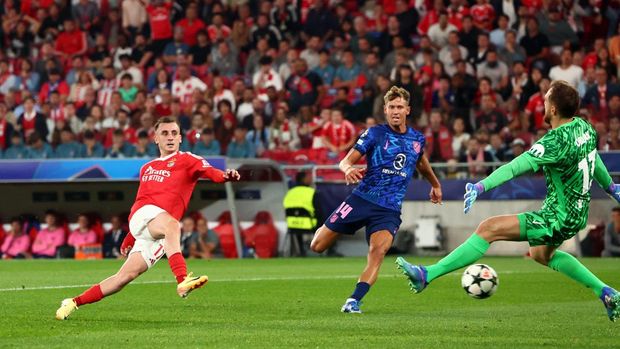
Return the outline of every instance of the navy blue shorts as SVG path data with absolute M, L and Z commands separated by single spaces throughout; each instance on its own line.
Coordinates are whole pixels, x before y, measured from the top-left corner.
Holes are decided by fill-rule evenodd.
M 375 204 L 360 197 L 352 193 L 329 217 L 324 224 L 331 230 L 337 233 L 351 235 L 364 226 L 366 227 L 366 240 L 369 241 L 372 234 L 382 230 L 388 230 L 394 237 L 401 223 L 400 212 L 394 211 Z

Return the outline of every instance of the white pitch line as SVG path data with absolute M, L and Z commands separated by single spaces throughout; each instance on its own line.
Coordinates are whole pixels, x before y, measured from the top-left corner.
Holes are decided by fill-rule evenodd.
M 358 275 L 332 275 L 330 276 L 316 276 L 294 277 L 260 277 L 217 279 L 208 281 L 211 282 L 241 282 L 264 281 L 293 281 L 316 280 L 350 279 L 354 279 L 360 276 Z M 78 288 L 90 287 L 93 284 L 77 284 L 75 285 L 56 285 L 46 286 L 24 287 L 4 288 L 0 289 L 0 292 L 29 291 Z M 131 285 L 164 284 L 169 284 L 173 283 L 173 280 L 149 280 L 145 281 L 136 281 L 131 283 Z M 510 271 L 502 271 L 502 274 L 509 274 L 522 273 L 524 272 Z M 461 272 L 454 272 L 447 274 L 450 276 L 460 276 Z M 386 274 L 382 277 L 401 276 L 401 274 Z
M 359 277 L 357 275 L 336 275 L 332 276 L 319 276 L 297 277 L 260 277 L 236 279 L 225 279 L 209 280 L 210 283 L 215 282 L 238 282 L 261 281 L 274 281 L 317 280 L 344 279 Z M 24 287 L 4 288 L 0 289 L 0 292 L 23 291 L 33 291 L 40 290 L 61 289 L 89 287 L 93 284 L 77 284 L 75 285 L 62 285 L 46 286 Z M 148 281 L 137 281 L 131 282 L 131 285 L 156 284 L 166 284 L 173 283 L 173 280 L 152 280 Z

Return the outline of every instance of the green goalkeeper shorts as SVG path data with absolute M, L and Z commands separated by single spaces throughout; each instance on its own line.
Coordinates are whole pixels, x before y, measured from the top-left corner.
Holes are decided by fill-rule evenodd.
M 556 247 L 561 245 L 564 241 L 571 238 L 578 233 L 578 230 L 568 230 L 562 226 L 561 222 L 556 219 L 556 214 L 547 210 L 541 210 L 539 211 L 522 213 L 517 215 L 520 225 L 520 233 L 522 241 L 528 241 L 531 246 L 547 245 Z

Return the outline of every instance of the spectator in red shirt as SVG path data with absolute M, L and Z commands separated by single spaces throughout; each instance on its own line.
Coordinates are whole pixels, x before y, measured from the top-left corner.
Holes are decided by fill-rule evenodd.
M 424 16 L 420 22 L 418 26 L 418 32 L 421 34 L 427 34 L 428 30 L 430 26 L 438 22 L 439 18 L 439 13 L 445 10 L 445 5 L 443 0 L 433 0 L 433 9 L 429 10 Z
M 231 34 L 231 28 L 224 24 L 224 18 L 219 12 L 213 15 L 211 26 L 210 24 L 207 29 L 210 41 L 212 42 L 216 42 L 219 40 L 225 40 L 229 38 Z
M 495 19 L 495 11 L 492 5 L 488 4 L 488 0 L 477 0 L 477 3 L 472 7 L 470 12 L 473 20 L 474 25 L 481 30 L 488 31 L 492 30 L 493 26 L 493 22 Z
M 505 114 L 496 109 L 497 104 L 493 98 L 489 95 L 483 95 L 481 98 L 481 109 L 476 116 L 476 123 L 477 129 L 483 128 L 492 133 L 498 133 L 503 132 L 508 123 Z
M 149 22 L 151 30 L 152 50 L 156 55 L 160 55 L 164 48 L 171 39 L 173 35 L 173 30 L 170 19 L 172 4 L 170 0 L 165 0 L 165 2 L 161 0 L 155 0 L 146 6 L 146 10 L 149 16 Z M 140 0 L 144 3 L 145 0 Z
M 197 112 L 193 114 L 191 122 L 191 126 L 190 130 L 186 134 L 186 138 L 192 147 L 200 140 L 201 133 L 205 126 L 204 117 L 201 113 Z
M 124 137 L 124 141 L 128 142 L 135 145 L 137 142 L 137 135 L 136 131 L 130 124 L 130 120 L 128 111 L 124 109 L 121 109 L 116 112 L 116 119 L 114 125 L 107 130 L 104 142 L 103 144 L 106 149 L 113 145 L 113 137 L 115 132 L 119 130 L 123 132 Z
M 332 153 L 339 153 L 348 150 L 355 142 L 357 133 L 353 124 L 344 118 L 343 111 L 339 109 L 333 109 L 331 115 L 331 121 L 324 126 L 322 139 L 323 141 L 323 145 L 329 149 Z
M 183 42 L 189 46 L 195 46 L 197 42 L 197 36 L 198 32 L 206 28 L 205 23 L 201 19 L 197 18 L 197 7 L 195 3 L 191 3 L 187 8 L 185 14 L 185 18 L 176 23 L 176 26 L 183 28 L 184 35 Z
M 12 135 L 14 131 L 14 127 L 12 123 L 6 119 L 7 112 L 7 108 L 4 103 L 0 103 L 0 150 L 3 150 L 10 146 L 10 140 Z M 1 224 L 0 226 L 0 234 L 1 232 Z M 1 244 L 1 237 L 0 242 Z
M 69 59 L 76 56 L 85 54 L 88 47 L 85 33 L 77 28 L 76 27 L 74 21 L 70 19 L 66 19 L 64 22 L 64 31 L 59 34 L 55 43 L 55 53 L 59 55 L 64 59 Z
M 462 21 L 464 17 L 470 15 L 470 10 L 468 6 L 466 1 L 458 0 L 451 0 L 449 6 L 447 10 L 449 18 L 449 23 L 455 25 L 459 31 L 462 27 Z
M 47 101 L 49 97 L 52 92 L 58 92 L 63 103 L 68 98 L 70 90 L 69 85 L 65 81 L 61 79 L 60 70 L 52 69 L 49 73 L 49 81 L 43 84 L 39 93 L 39 103 L 43 104 Z
M 425 129 L 424 133 L 426 140 L 426 147 L 425 152 L 428 156 L 431 162 L 445 162 L 453 158 L 452 137 L 450 130 L 442 124 L 442 115 L 437 109 L 431 112 L 429 123 L 429 126 Z
M 548 128 L 548 125 L 545 125 L 544 120 L 544 96 L 548 90 L 550 83 L 549 79 L 545 77 L 546 78 L 542 78 L 539 84 L 539 91 L 530 97 L 527 104 L 525 108 L 525 112 L 526 118 L 530 119 L 529 124 L 531 125 L 530 130 L 536 130 L 542 128 Z

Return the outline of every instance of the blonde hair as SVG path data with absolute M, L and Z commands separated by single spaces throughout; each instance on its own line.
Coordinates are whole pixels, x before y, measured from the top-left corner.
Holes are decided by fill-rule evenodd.
M 404 99 L 407 105 L 409 104 L 410 96 L 409 92 L 405 89 L 397 86 L 392 86 L 384 96 L 384 102 L 385 104 L 398 98 L 400 98 Z

